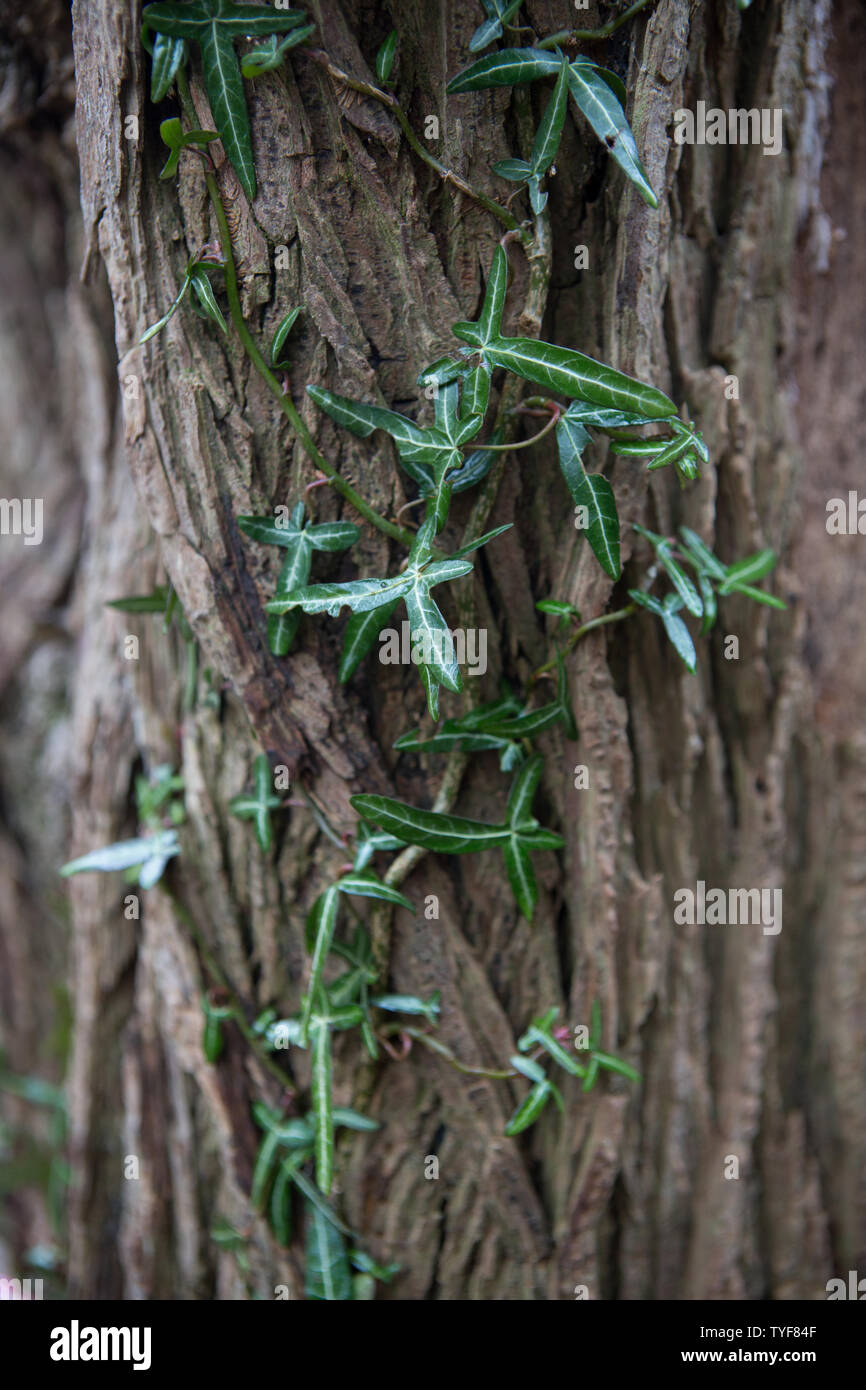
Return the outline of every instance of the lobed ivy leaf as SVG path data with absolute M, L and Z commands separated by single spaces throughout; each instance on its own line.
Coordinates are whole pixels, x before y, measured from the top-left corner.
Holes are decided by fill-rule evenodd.
M 142 10 L 142 23 L 157 35 L 197 42 L 200 48 L 205 83 L 212 114 L 226 153 L 248 197 L 252 200 L 257 192 L 248 115 L 240 68 L 234 45 L 237 39 L 245 36 L 268 35 L 298 28 L 306 16 L 300 11 L 282 11 L 256 6 L 234 4 L 229 0 L 191 0 L 185 4 L 159 1 Z
M 241 73 L 244 78 L 254 78 L 281 66 L 284 57 L 287 52 L 307 39 L 315 30 L 314 23 L 292 30 L 283 41 L 278 43 L 276 35 L 271 35 L 269 42 L 261 48 L 253 49 L 243 55 L 241 62 Z

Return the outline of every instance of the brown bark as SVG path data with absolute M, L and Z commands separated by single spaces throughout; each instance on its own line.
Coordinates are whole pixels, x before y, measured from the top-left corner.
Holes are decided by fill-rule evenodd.
M 569 116 L 551 197 L 554 259 L 543 337 L 578 348 L 668 390 L 702 427 L 714 465 L 688 490 L 593 447 L 617 491 L 628 568 L 615 593 L 579 537 L 551 446 L 511 456 L 489 524 L 517 523 L 478 564 L 469 601 L 489 633 L 488 697 L 502 675 L 519 686 L 550 650 L 534 599 L 554 592 L 590 616 L 618 606 L 642 573 L 628 523 L 695 527 L 728 559 L 768 544 L 780 552 L 785 615 L 729 598 L 690 678 L 647 616 L 587 636 L 569 663 L 579 742 L 545 735 L 544 822 L 563 829 L 566 851 L 536 858 L 542 897 L 531 929 L 519 918 L 497 857 L 425 858 L 404 887 L 416 903 L 436 893 L 440 920 L 397 919 L 390 980 L 399 991 L 442 992 L 441 1038 L 468 1064 L 502 1065 L 531 1015 L 555 1003 L 574 1024 L 601 998 L 607 1044 L 643 1072 L 640 1088 L 609 1080 L 515 1142 L 502 1132 L 523 1085 L 466 1078 L 420 1050 L 375 1072 L 368 1107 L 383 1127 L 342 1149 L 338 1200 L 374 1255 L 403 1267 L 383 1298 L 568 1299 L 582 1283 L 594 1299 L 823 1298 L 826 1280 L 866 1261 L 863 968 L 866 908 L 860 865 L 866 749 L 859 710 L 864 674 L 855 538 L 826 535 L 824 502 L 858 485 L 854 449 L 861 406 L 864 163 L 861 14 L 854 0 L 766 0 L 741 17 L 732 1 L 662 0 L 598 50 L 625 78 L 633 127 L 661 207 L 646 208 L 585 127 Z M 16 118 L 2 127 L 4 250 L 15 294 L 1 323 L 9 454 L 3 494 L 45 496 L 46 543 L 28 553 L 3 550 L 2 862 L 10 868 L 0 905 L 5 1050 L 11 1071 L 50 1070 L 51 985 L 63 979 L 63 907 L 54 872 L 61 859 L 134 832 L 131 776 L 162 761 L 183 766 L 188 821 L 170 882 L 252 1017 L 268 1004 L 291 1013 L 304 985 L 303 915 L 341 858 L 300 806 L 284 814 L 272 860 L 227 810 L 262 747 L 304 781 L 340 829 L 352 828 L 351 794 L 379 790 L 430 805 L 442 760 L 396 756 L 393 737 L 425 717 L 416 672 L 369 662 L 348 686 L 337 685 L 338 625 L 308 618 L 288 659 L 269 655 L 262 608 L 276 581 L 276 556 L 241 536 L 234 517 L 296 500 L 314 474 L 239 346 L 183 310 L 154 345 L 135 344 L 173 295 L 188 256 L 214 234 L 198 168 L 160 183 L 159 112 L 150 105 L 136 7 L 109 0 L 73 5 L 82 222 L 75 212 L 64 7 L 46 1 L 5 24 L 17 76 Z M 69 1071 L 68 1288 L 82 1298 L 271 1298 L 278 1283 L 302 1291 L 302 1250 L 284 1251 L 249 1208 L 256 1097 L 279 1100 L 278 1087 L 234 1031 L 216 1068 L 202 1056 L 200 996 L 210 980 L 187 926 L 158 889 L 142 896 L 141 921 L 125 921 L 119 884 L 91 875 L 71 881 L 68 968 L 75 1020 Z M 252 209 L 222 164 L 249 326 L 263 344 L 289 305 L 304 305 L 292 342 L 291 392 L 324 453 L 387 516 L 407 499 L 393 453 L 330 426 L 304 395 L 305 382 L 415 412 L 418 370 L 450 347 L 452 321 L 474 316 L 499 227 L 413 157 L 388 114 L 301 55 L 248 88 L 260 189 Z M 439 115 L 438 158 L 487 189 L 490 162 L 516 152 L 523 122 L 505 89 L 445 98 L 481 9 L 407 2 L 391 8 L 400 34 L 398 89 L 417 131 Z M 676 146 L 672 112 L 696 104 L 783 108 L 785 150 Z M 784 930 L 674 926 L 673 893 L 696 884 L 783 888 Z M 366 78 L 392 20 L 375 5 L 328 0 L 312 7 L 321 45 L 343 69 Z M 169 578 L 202 650 L 196 706 L 183 711 L 183 648 L 154 621 L 106 611 L 104 602 Z M 503 804 L 507 782 L 485 755 L 465 776 L 459 811 L 486 819 Z M 383 570 L 397 553 L 367 525 L 351 559 L 324 557 L 317 579 Z M 350 1104 L 362 1079 L 354 1043 L 337 1048 L 338 1101 Z M 248 1235 L 248 1275 L 208 1235 L 225 1221 Z M 16 1239 L 32 1242 L 42 1216 L 29 1193 L 16 1206 Z M 356 517 L 325 487 L 309 494 L 319 519 Z M 526 5 L 539 33 L 562 26 L 562 5 Z M 457 537 L 473 500 L 457 498 L 446 540 Z M 527 274 L 517 253 L 510 304 L 520 304 Z M 140 636 L 141 660 L 123 660 L 124 634 Z M 589 247 L 590 270 L 573 270 L 575 244 Z M 574 765 L 588 765 L 590 789 L 574 790 Z M 124 1155 L 139 1157 L 140 1179 L 124 1180 Z M 739 660 L 724 658 L 725 634 L 739 636 Z M 428 1154 L 440 1157 L 439 1181 L 424 1179 Z

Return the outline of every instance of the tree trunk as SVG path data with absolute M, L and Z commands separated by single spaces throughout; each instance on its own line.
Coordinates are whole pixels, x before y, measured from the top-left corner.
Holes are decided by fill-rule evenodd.
M 369 1070 L 350 1035 L 335 1049 L 336 1098 L 376 1116 L 382 1128 L 340 1145 L 335 1203 L 376 1259 L 401 1265 L 379 1298 L 422 1299 L 596 1299 L 821 1299 L 828 1279 L 866 1263 L 864 1016 L 866 895 L 860 870 L 866 743 L 858 710 L 865 676 L 855 538 L 828 536 L 824 503 L 856 486 L 866 172 L 861 9 L 855 0 L 763 0 L 741 15 L 732 0 L 660 0 L 591 51 L 626 81 L 629 117 L 660 207 L 647 208 L 583 122 L 569 113 L 550 198 L 552 265 L 546 304 L 534 305 L 524 256 L 513 247 L 508 327 L 576 348 L 669 392 L 701 426 L 714 464 L 689 488 L 593 445 L 592 468 L 611 477 L 622 523 L 624 579 L 612 586 L 581 538 L 550 440 L 506 457 L 488 526 L 514 522 L 455 590 L 462 624 L 487 629 L 489 670 L 477 686 L 491 700 L 502 677 L 519 690 L 550 654 L 554 626 L 534 608 L 549 593 L 576 604 L 585 619 L 621 608 L 647 568 L 629 524 L 695 528 L 726 561 L 769 545 L 782 555 L 776 583 L 786 614 L 729 597 L 690 677 L 648 614 L 588 634 L 568 659 L 578 741 L 546 732 L 540 820 L 563 831 L 565 850 L 535 856 L 541 895 L 531 928 L 518 914 L 498 855 L 424 856 L 402 887 L 418 906 L 435 894 L 439 919 L 399 913 L 391 930 L 389 987 L 442 1000 L 438 1037 L 468 1066 L 504 1067 L 529 1019 L 555 1004 L 571 1028 L 601 1001 L 605 1046 L 641 1071 L 639 1087 L 613 1076 L 587 1095 L 566 1081 L 564 1107 L 515 1140 L 502 1132 L 526 1084 L 464 1075 L 421 1047 Z M 396 734 L 428 721 L 416 670 L 369 660 L 346 686 L 337 682 L 340 623 L 306 617 L 288 658 L 269 654 L 264 615 L 279 561 L 240 533 L 236 517 L 299 501 L 315 471 L 230 329 L 227 339 L 183 307 L 159 338 L 136 345 L 174 296 L 188 259 L 217 234 L 197 160 L 184 156 L 177 179 L 160 182 L 159 122 L 179 108 L 152 105 L 137 6 L 106 0 L 72 4 L 82 222 L 76 212 L 65 7 L 45 0 L 4 20 L 18 113 L 2 129 L 4 279 L 13 289 L 2 320 L 8 495 L 45 497 L 45 544 L 25 552 L 3 537 L 2 915 L 4 1046 L 9 1071 L 60 1075 L 47 1043 L 66 970 L 74 1015 L 67 1079 L 69 1138 L 68 1291 L 82 1298 L 272 1298 L 279 1284 L 303 1296 L 303 1242 L 283 1248 L 249 1203 L 258 1132 L 250 1103 L 282 1103 L 280 1083 L 232 1025 L 216 1066 L 203 1056 L 201 998 L 221 971 L 253 1020 L 267 1006 L 294 1013 L 305 984 L 304 916 L 344 858 L 301 803 L 280 814 L 271 856 L 227 809 L 264 749 L 343 831 L 353 830 L 352 794 L 375 791 L 431 806 L 444 760 L 394 752 Z M 413 494 L 381 434 L 360 442 L 314 410 L 306 382 L 427 418 L 418 371 L 453 346 L 451 323 L 475 317 L 501 226 L 414 155 L 384 106 L 339 84 L 301 48 L 276 72 L 246 84 L 260 192 L 250 207 L 228 163 L 219 165 L 250 332 L 264 346 L 289 306 L 303 306 L 291 342 L 290 393 L 325 457 L 390 519 Z M 445 166 L 499 197 L 490 163 L 528 150 L 546 92 L 541 86 L 444 96 L 483 14 L 479 6 L 320 0 L 311 46 L 365 81 L 392 23 L 400 31 L 396 90 L 420 139 L 432 115 L 441 134 L 425 143 Z M 64 858 L 136 833 L 133 776 L 164 762 L 183 771 L 187 814 L 181 856 L 129 921 L 116 875 L 71 879 L 67 962 L 56 867 Z M 697 104 L 783 109 L 784 150 L 675 144 L 672 113 Z M 783 929 L 675 925 L 673 894 L 697 884 L 783 889 Z M 183 644 L 159 624 L 103 605 L 171 582 L 200 649 L 191 700 Z M 394 570 L 402 552 L 362 521 L 362 541 L 347 556 L 319 556 L 316 581 Z M 496 820 L 509 784 L 488 753 L 472 759 L 457 802 L 460 815 Z M 27 1189 L 14 1207 L 14 1242 L 45 1238 L 43 1209 Z M 542 35 L 575 20 L 565 4 L 530 0 L 521 14 Z M 360 520 L 330 487 L 305 494 L 316 519 Z M 455 548 L 476 497 L 456 498 L 445 541 Z M 194 57 L 191 92 L 203 127 L 212 125 Z M 218 1225 L 241 1233 L 243 1259 L 211 1239 Z M 612 12 L 595 5 L 576 21 L 590 28 Z M 302 1096 L 310 1077 L 291 1057 Z

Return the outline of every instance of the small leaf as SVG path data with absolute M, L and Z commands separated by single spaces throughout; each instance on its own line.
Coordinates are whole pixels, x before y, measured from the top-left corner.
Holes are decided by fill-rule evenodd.
M 382 83 L 387 83 L 390 77 L 395 57 L 398 36 L 396 30 L 392 30 L 381 46 L 377 54 L 375 68 L 378 81 Z
M 661 616 L 667 634 L 678 655 L 692 674 L 696 672 L 697 658 L 693 642 L 684 621 L 675 613 L 664 607 Z
M 512 831 L 518 831 L 523 824 L 531 820 L 531 807 L 543 770 L 544 760 L 541 755 L 534 755 L 522 767 L 515 778 L 509 794 L 506 811 L 506 820 Z
M 309 1205 L 306 1216 L 306 1234 L 305 1295 L 309 1300 L 348 1301 L 352 1300 L 352 1279 L 344 1242 L 339 1232 L 317 1207 Z
M 538 1062 L 533 1059 L 515 1054 L 509 1058 L 509 1063 L 512 1067 L 534 1083 L 540 1083 L 546 1079 L 544 1070 Z
M 506 843 L 511 837 L 507 825 L 493 825 L 425 810 L 380 795 L 358 795 L 350 799 L 353 807 L 361 815 L 408 844 L 418 844 L 441 853 L 472 853 Z
M 120 842 L 98 849 L 64 864 L 59 871 L 62 877 L 69 877 L 78 873 L 91 871 L 112 872 L 146 864 L 151 859 L 167 858 L 180 853 L 177 832 L 172 829 L 152 835 Z
M 472 371 L 464 381 L 461 405 L 462 415 L 475 415 L 483 417 L 487 410 L 489 401 L 491 374 L 489 368 L 483 363 Z M 462 472 L 462 468 L 455 471 Z
M 333 1111 L 334 1124 L 345 1127 L 357 1132 L 375 1132 L 381 1128 L 379 1122 L 352 1109 L 344 1107 L 335 1107 Z
M 341 683 L 348 681 L 354 673 L 360 663 L 372 648 L 383 629 L 396 609 L 399 599 L 395 599 L 385 604 L 361 613 L 352 613 L 346 626 L 344 637 L 344 644 L 339 667 L 338 676 Z
M 288 363 L 282 360 L 282 350 L 286 340 L 301 310 L 299 305 L 288 311 L 281 320 L 274 334 L 271 345 L 270 352 L 271 365 L 277 369 L 288 366 Z
M 105 606 L 111 607 L 119 611 L 133 613 L 164 613 L 167 599 L 167 590 L 163 587 L 159 587 L 148 595 L 135 596 L 106 602 Z
M 161 102 L 167 94 L 174 80 L 179 67 L 186 61 L 186 47 L 183 39 L 173 38 L 156 33 L 153 44 L 151 79 L 151 101 L 155 104 Z
M 545 1079 L 535 1084 L 505 1127 L 505 1134 L 509 1137 L 513 1137 L 525 1130 L 535 1123 L 553 1093 L 553 1088 L 549 1080 Z
M 440 1011 L 440 994 L 437 990 L 428 1002 L 416 996 L 401 994 L 392 994 L 380 996 L 370 1001 L 372 1005 L 385 1011 L 405 1013 L 411 1015 L 423 1015 L 433 1022 Z
M 645 202 L 655 209 L 658 205 L 658 200 L 650 184 L 638 152 L 635 140 L 619 101 L 604 78 L 591 66 L 581 63 L 572 63 L 569 74 L 569 87 L 573 98 L 593 129 L 615 160 L 638 189 Z
M 532 176 L 538 177 L 546 173 L 554 161 L 558 150 L 565 119 L 570 71 L 568 60 L 563 55 L 555 87 L 538 127 L 530 158 Z
M 770 549 L 765 549 L 753 555 L 733 563 L 726 568 L 724 579 L 719 587 L 719 595 L 726 595 L 743 583 L 749 584 L 766 576 L 773 568 L 776 562 L 775 552 Z
M 192 274 L 191 279 L 193 289 L 207 317 L 227 334 L 228 330 L 224 317 L 216 301 L 211 283 L 205 271 L 197 268 Z
M 494 163 L 491 167 L 496 174 L 508 181 L 522 183 L 528 180 L 532 171 L 530 166 L 526 161 L 515 158 L 510 158 Z
M 311 566 L 311 549 L 306 532 L 289 532 L 285 529 L 277 528 L 281 535 L 292 535 L 295 543 L 289 547 L 277 581 L 274 599 L 279 600 L 307 584 Z M 267 618 L 268 647 L 275 656 L 285 656 L 290 649 L 300 625 L 300 611 L 296 609 L 280 615 L 268 613 Z M 285 544 L 281 539 L 277 544 Z
M 316 1121 L 315 1149 L 316 1182 L 320 1191 L 326 1196 L 330 1193 L 333 1177 L 334 1147 L 334 1123 L 332 1105 L 331 1029 L 328 1022 L 314 1017 L 310 1023 L 312 1047 L 311 1099 Z
M 765 605 L 781 611 L 786 611 L 787 607 L 786 603 L 774 595 L 760 590 L 750 585 L 744 584 L 738 584 L 730 592 L 743 595 Z
M 533 913 L 537 900 L 537 885 L 528 849 L 515 834 L 504 846 L 504 852 L 507 875 L 516 902 L 521 913 L 527 922 L 531 924 Z
M 587 508 L 589 523 L 586 529 L 587 539 L 600 565 L 610 578 L 617 580 L 621 573 L 619 525 L 614 494 L 610 482 L 600 474 L 585 474 L 572 494 L 576 504 Z
M 173 117 L 160 122 L 160 137 L 165 145 L 171 150 L 179 150 L 184 144 L 184 134 L 182 124 L 179 118 Z
M 502 26 L 498 19 L 493 18 L 486 21 L 476 29 L 469 44 L 469 52 L 476 52 L 481 50 L 501 36 L 502 32 Z
M 336 927 L 339 907 L 339 888 L 333 883 L 316 899 L 307 917 L 305 932 L 306 946 L 312 957 L 307 995 L 302 1015 L 302 1025 L 304 1036 L 308 1034 L 314 1002 L 320 990 L 325 961 L 328 954 Z
M 551 51 L 529 48 L 516 49 L 504 49 L 489 55 L 473 64 L 449 83 L 445 91 L 451 94 L 497 86 L 509 86 L 533 81 L 539 78 L 556 75 L 560 66 L 560 59 Z
M 514 523 L 507 523 L 486 533 L 477 539 L 468 543 L 450 555 L 449 560 L 460 560 L 464 556 L 474 552 L 511 528 Z
M 393 888 L 386 884 L 371 871 L 354 871 L 338 879 L 337 886 L 341 892 L 372 898 L 393 903 L 402 906 L 414 914 L 416 910 L 410 900 Z
M 579 619 L 579 612 L 570 602 L 553 599 L 544 599 L 536 602 L 536 609 L 545 613 L 561 617 L 574 617 Z
M 691 562 L 699 572 L 704 571 L 710 578 L 723 581 L 727 572 L 725 567 L 694 531 L 684 526 L 679 529 L 684 548 Z

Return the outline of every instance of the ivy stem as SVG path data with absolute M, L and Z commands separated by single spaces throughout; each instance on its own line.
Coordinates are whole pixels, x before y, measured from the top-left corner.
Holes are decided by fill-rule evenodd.
M 560 655 L 564 656 L 571 651 L 584 636 L 593 631 L 604 626 L 624 620 L 636 611 L 637 605 L 630 603 L 623 608 L 612 613 L 599 616 L 583 624 L 574 631 L 562 649 Z M 528 678 L 528 690 L 546 673 L 556 667 L 557 663 L 555 657 L 540 667 Z
M 558 31 L 537 43 L 536 48 L 548 49 L 563 43 L 603 40 L 611 36 L 623 25 L 645 8 L 652 0 L 636 0 L 633 4 L 619 16 L 610 20 L 605 24 L 595 29 L 567 29 Z
M 545 437 L 557 424 L 561 414 L 561 409 L 557 405 L 551 412 L 550 418 L 545 426 L 536 434 L 530 438 L 516 443 L 510 443 L 495 445 L 477 445 L 473 448 L 478 451 L 499 452 L 512 452 L 530 447 Z
M 331 62 L 323 51 L 306 49 L 306 55 L 323 67 L 333 79 L 379 102 L 392 112 L 399 124 L 407 142 L 419 158 L 431 168 L 444 180 L 475 201 L 499 220 L 502 225 L 519 235 L 521 239 L 528 240 L 528 235 L 510 212 L 439 161 L 423 145 L 415 134 L 406 114 L 393 95 L 352 76 Z
M 276 376 L 269 368 L 245 321 L 241 304 L 230 230 L 215 173 L 205 170 L 205 181 L 218 226 L 222 254 L 225 285 L 231 317 L 247 356 L 289 421 L 304 450 L 317 469 L 326 476 L 335 489 L 361 516 L 382 533 L 410 548 L 414 539 L 412 533 L 380 516 L 321 454 L 294 404 Z M 181 68 L 177 75 L 177 84 L 186 117 L 193 125 L 197 119 L 186 77 Z

